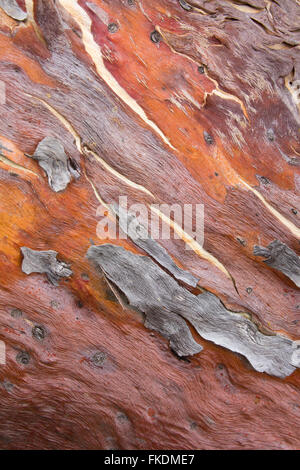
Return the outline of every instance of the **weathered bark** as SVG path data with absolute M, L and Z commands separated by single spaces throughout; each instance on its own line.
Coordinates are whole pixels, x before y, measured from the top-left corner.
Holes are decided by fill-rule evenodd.
M 300 447 L 300 357 L 298 348 L 300 311 L 299 281 L 300 95 L 300 5 L 298 0 L 194 1 L 172 0 L 0 0 L 0 221 L 0 339 L 6 346 L 6 364 L 0 364 L 0 448 L 9 449 L 199 449 L 296 449 Z M 195 242 L 159 210 L 152 207 L 152 213 L 177 232 L 177 239 L 141 240 L 133 232 L 145 233 L 146 220 L 134 221 L 127 238 L 97 238 L 98 206 L 120 216 L 119 196 L 128 196 L 128 205 L 143 204 L 151 211 L 152 204 L 205 204 L 204 245 Z

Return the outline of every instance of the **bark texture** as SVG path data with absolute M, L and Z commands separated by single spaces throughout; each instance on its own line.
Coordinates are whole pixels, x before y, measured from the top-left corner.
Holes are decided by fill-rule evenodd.
M 300 4 L 298 0 L 192 0 L 2 0 L 0 6 L 0 341 L 5 344 L 6 364 L 0 364 L 0 449 L 298 449 L 300 445 L 300 322 L 299 268 L 300 154 Z M 112 207 L 124 232 L 118 198 L 127 195 L 129 205 L 143 204 L 177 234 L 177 239 L 143 241 L 146 221 L 131 219 L 129 238 L 97 237 L 98 212 Z M 154 204 L 205 204 L 204 245 L 195 242 Z

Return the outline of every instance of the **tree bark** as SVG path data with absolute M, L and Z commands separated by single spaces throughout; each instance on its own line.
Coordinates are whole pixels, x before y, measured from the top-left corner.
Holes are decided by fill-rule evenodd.
M 296 0 L 190 0 L 1 0 L 0 5 L 0 221 L 0 448 L 5 449 L 298 449 L 300 444 L 300 355 L 298 350 L 300 309 L 299 209 L 300 165 L 300 2 Z M 204 208 L 204 241 L 194 240 L 190 232 L 164 210 L 175 203 L 180 207 Z M 171 229 L 171 237 L 144 239 L 142 235 L 150 232 L 150 218 Z M 120 197 L 125 197 L 131 210 L 130 227 L 123 223 Z M 98 233 L 104 218 L 117 224 L 117 236 L 111 224 L 106 237 Z

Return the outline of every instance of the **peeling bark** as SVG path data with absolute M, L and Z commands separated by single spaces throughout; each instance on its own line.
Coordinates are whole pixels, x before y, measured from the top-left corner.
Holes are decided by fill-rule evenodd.
M 267 258 L 264 262 L 268 265 L 280 271 L 288 277 L 295 283 L 297 287 L 300 287 L 300 257 L 292 250 L 286 245 L 278 240 L 275 240 L 269 244 L 267 248 L 255 246 L 253 251 L 255 256 L 259 256 Z
M 79 178 L 80 174 L 76 164 L 74 165 L 71 160 L 67 158 L 62 144 L 56 139 L 52 137 L 45 137 L 38 145 L 32 157 L 33 159 L 37 160 L 39 164 L 47 174 L 49 185 L 55 192 L 63 191 L 71 181 L 72 176 Z
M 215 343 L 245 356 L 256 370 L 280 377 L 285 377 L 291 374 L 296 367 L 300 367 L 300 355 L 297 349 L 297 344 L 279 335 L 269 336 L 260 333 L 257 328 L 251 321 L 240 314 L 228 311 L 216 296 L 208 292 L 196 296 L 178 285 L 175 280 L 162 270 L 150 258 L 133 254 L 121 247 L 106 244 L 98 247 L 94 246 L 89 248 L 87 255 L 88 259 L 104 272 L 110 281 L 120 289 L 127 298 L 131 306 L 146 314 L 146 327 L 157 330 L 170 340 L 170 346 L 180 356 L 196 354 L 202 350 L 197 347 L 184 323 L 181 318 L 188 320 L 202 337 Z
M 55 285 L 58 285 L 58 281 L 60 278 L 67 277 L 71 276 L 72 272 L 66 263 L 57 260 L 56 258 L 58 254 L 57 252 L 51 250 L 45 251 L 36 251 L 31 249 L 27 247 L 22 247 L 21 250 L 23 255 L 22 270 L 24 273 L 28 275 L 32 273 L 45 273 L 50 282 Z
M 129 213 L 120 206 L 113 205 L 113 210 L 118 217 L 120 227 L 130 238 L 136 245 L 147 253 L 174 276 L 176 279 L 181 281 L 192 287 L 196 287 L 198 283 L 198 279 L 190 273 L 179 268 L 166 251 L 157 241 L 150 237 L 148 230 L 144 227 L 134 215 Z

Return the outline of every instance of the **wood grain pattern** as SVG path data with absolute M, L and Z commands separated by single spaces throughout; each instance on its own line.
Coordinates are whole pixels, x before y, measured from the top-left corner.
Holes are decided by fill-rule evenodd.
M 10 4 L 24 13 L 17 19 L 0 3 L 0 287 L 0 340 L 6 344 L 6 365 L 0 365 L 0 447 L 6 449 L 263 449 L 299 449 L 300 377 L 298 369 L 284 379 L 256 371 L 242 356 L 201 338 L 191 326 L 190 335 L 204 350 L 182 361 L 172 353 L 165 337 L 146 328 L 142 316 L 133 309 L 122 306 L 105 278 L 98 275 L 85 255 L 90 246 L 110 243 L 135 254 L 146 255 L 132 240 L 98 239 L 99 207 L 104 210 L 125 194 L 130 204 L 204 204 L 205 218 L 204 246 L 195 245 L 181 233 L 179 238 L 158 241 L 177 266 L 200 281 L 190 295 L 208 291 L 229 311 L 240 312 L 267 338 L 285 337 L 287 342 L 300 340 L 300 293 L 294 282 L 253 253 L 254 246 L 266 247 L 277 239 L 299 256 L 300 120 L 299 1 L 293 0 L 272 1 L 190 0 L 19 0 Z M 56 192 L 49 186 L 46 174 L 32 156 L 40 142 L 47 137 L 60 142 L 72 169 L 81 175 L 70 180 L 64 190 Z M 53 286 L 43 273 L 23 274 L 21 247 L 59 253 L 59 259 L 70 265 L 73 275 Z M 193 249 L 185 250 L 187 240 Z

